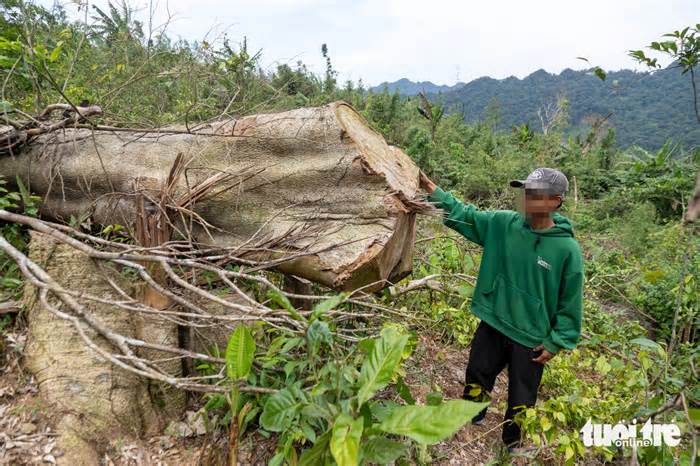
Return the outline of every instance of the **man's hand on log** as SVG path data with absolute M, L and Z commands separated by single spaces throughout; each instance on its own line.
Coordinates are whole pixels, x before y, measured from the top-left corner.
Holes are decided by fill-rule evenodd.
M 436 189 L 437 185 L 421 170 L 420 173 L 419 186 L 423 189 L 430 194 Z

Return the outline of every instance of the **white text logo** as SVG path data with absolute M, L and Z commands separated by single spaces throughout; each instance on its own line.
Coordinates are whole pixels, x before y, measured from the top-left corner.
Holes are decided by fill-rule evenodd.
M 680 428 L 675 424 L 652 424 L 649 419 L 639 430 L 635 418 L 629 426 L 619 422 L 613 425 L 609 424 L 595 424 L 589 419 L 585 425 L 581 430 L 583 444 L 587 447 L 596 446 L 602 447 L 615 445 L 616 446 L 660 446 L 665 445 L 673 447 L 679 445 L 681 435 Z
M 542 267 L 547 268 L 545 269 L 549 270 L 551 269 L 551 265 L 547 262 L 540 256 L 538 256 L 537 263 L 539 265 Z

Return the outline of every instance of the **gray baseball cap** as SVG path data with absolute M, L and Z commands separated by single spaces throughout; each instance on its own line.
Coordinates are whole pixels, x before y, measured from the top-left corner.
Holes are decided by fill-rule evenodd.
M 563 197 L 568 190 L 569 184 L 568 180 L 564 174 L 558 170 L 550 168 L 538 168 L 529 174 L 525 180 L 514 180 L 510 182 L 510 186 L 517 188 L 536 189 L 545 190 L 553 195 L 558 195 Z

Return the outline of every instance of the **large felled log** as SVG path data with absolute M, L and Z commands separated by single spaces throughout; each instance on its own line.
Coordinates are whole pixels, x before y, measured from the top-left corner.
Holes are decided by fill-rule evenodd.
M 338 289 L 352 289 L 382 280 L 395 281 L 410 272 L 415 218 L 411 206 L 418 187 L 418 168 L 404 152 L 387 144 L 348 103 L 338 102 L 317 108 L 304 108 L 282 113 L 256 115 L 200 127 L 190 132 L 185 127 L 153 132 L 69 128 L 40 136 L 16 155 L 0 157 L 0 173 L 11 180 L 18 175 L 30 184 L 32 190 L 43 197 L 43 214 L 64 220 L 89 213 L 100 224 L 132 223 L 137 213 L 136 193 L 161 191 L 178 154 L 188 165 L 175 190 L 180 194 L 219 173 L 231 174 L 235 182 L 232 188 L 191 205 L 193 214 L 180 222 L 179 228 L 199 243 L 220 246 L 238 246 L 253 237 L 275 239 L 273 255 L 299 255 L 279 265 L 280 270 Z

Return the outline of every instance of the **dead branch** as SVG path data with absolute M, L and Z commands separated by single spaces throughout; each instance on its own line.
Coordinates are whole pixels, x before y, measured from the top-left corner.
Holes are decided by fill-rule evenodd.
M 51 133 L 83 121 L 88 117 L 102 114 L 102 108 L 96 105 L 90 105 L 74 107 L 68 104 L 57 103 L 48 106 L 37 116 L 22 122 L 13 120 L 4 115 L 0 115 L 0 121 L 10 126 L 5 128 L 0 127 L 0 155 L 13 154 L 18 153 L 24 145 L 28 144 L 35 138 L 41 135 Z M 61 120 L 45 123 L 55 111 L 63 111 Z
M 433 274 L 411 281 L 403 286 L 394 286 L 389 289 L 390 295 L 394 297 L 410 292 L 419 290 L 428 289 L 443 293 L 450 293 L 450 288 L 444 282 L 437 279 L 456 278 L 467 282 L 474 286 L 476 282 L 476 278 L 465 274 Z
M 208 256 L 194 251 L 164 248 L 130 247 L 77 232 L 71 228 L 0 210 L 0 220 L 23 224 L 64 244 L 102 264 L 112 271 L 117 267 L 133 270 L 143 282 L 171 300 L 176 306 L 165 309 L 156 309 L 132 296 L 113 280 L 107 280 L 122 299 L 111 299 L 63 287 L 41 267 L 15 248 L 0 235 L 0 249 L 17 263 L 23 276 L 39 290 L 39 298 L 43 307 L 59 318 L 69 321 L 86 346 L 105 360 L 126 371 L 182 389 L 200 392 L 225 392 L 229 388 L 219 384 L 224 381 L 223 373 L 206 378 L 208 383 L 201 383 L 201 377 L 188 376 L 178 377 L 165 373 L 146 357 L 137 355 L 137 350 L 151 350 L 172 355 L 176 359 L 196 359 L 222 365 L 225 359 L 188 349 L 143 340 L 116 332 L 88 310 L 84 303 L 95 302 L 109 305 L 128 313 L 154 315 L 190 328 L 201 328 L 257 321 L 288 332 L 303 333 L 306 329 L 306 322 L 295 320 L 287 309 L 277 309 L 253 299 L 244 290 L 245 283 L 252 283 L 288 297 L 315 300 L 326 299 L 322 296 L 290 294 L 275 285 L 262 272 L 254 273 L 228 270 L 213 264 Z M 356 342 L 382 326 L 364 326 L 360 329 L 352 328 L 352 322 L 358 319 L 376 319 L 387 311 L 399 312 L 369 301 L 367 294 L 360 294 L 361 298 L 348 297 L 346 301 L 365 308 L 366 312 L 349 312 L 338 309 L 329 311 L 326 316 L 336 322 L 338 338 Z M 235 302 L 222 297 L 183 278 L 196 270 L 213 274 L 239 299 Z M 198 302 L 214 303 L 231 312 L 218 315 L 212 313 Z M 97 343 L 88 333 L 87 328 L 109 343 L 108 347 Z M 271 391 L 242 385 L 241 391 L 271 392 Z M 154 279 L 154 274 L 162 273 L 168 282 Z M 308 315 L 311 311 L 300 311 L 300 315 Z M 99 245 L 99 250 L 89 244 Z
M 13 301 L 10 301 L 6 302 L 0 303 L 0 315 L 3 314 L 15 313 L 20 311 L 21 309 L 21 305 L 19 302 Z

